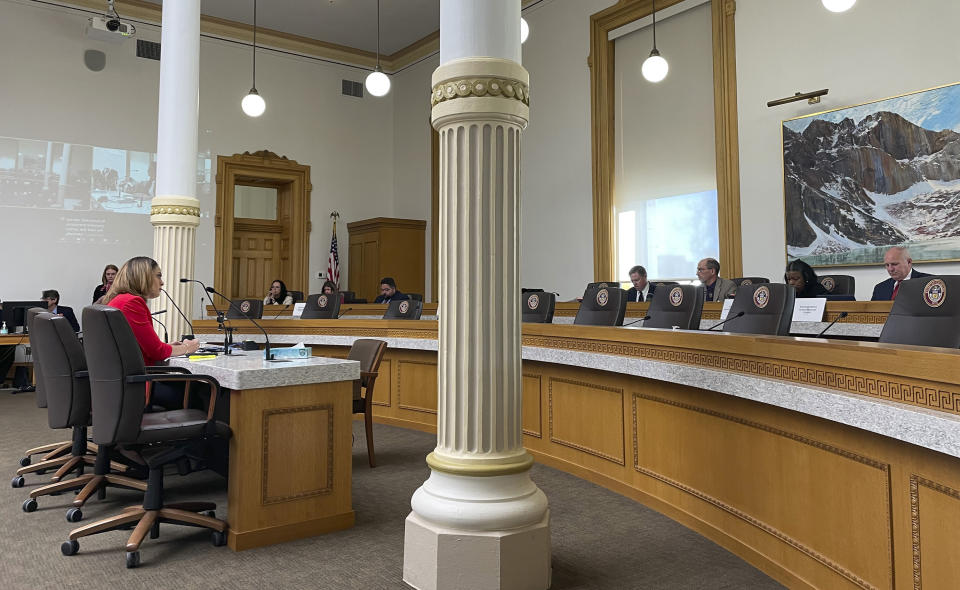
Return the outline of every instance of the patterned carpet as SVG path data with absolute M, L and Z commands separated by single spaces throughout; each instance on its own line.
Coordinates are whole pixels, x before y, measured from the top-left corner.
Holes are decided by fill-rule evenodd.
M 0 495 L 0 518 L 6 527 L 0 539 L 0 577 L 5 588 L 124 588 L 175 589 L 263 588 L 266 583 L 278 589 L 402 589 L 403 535 L 411 494 L 429 475 L 424 459 L 436 443 L 433 435 L 381 425 L 375 427 L 378 468 L 368 468 L 361 423 L 355 423 L 353 498 L 357 526 L 337 533 L 239 553 L 211 545 L 209 533 L 192 528 L 162 525 L 160 539 L 144 541 L 140 568 L 126 570 L 123 545 L 129 532 L 117 531 L 82 539 L 78 555 L 64 557 L 58 548 L 72 526 L 63 518 L 73 494 L 40 498 L 38 511 L 28 514 L 20 509 L 28 491 L 43 479 L 38 476 L 27 477 L 27 486 L 16 490 L 5 484 Z M 536 465 L 531 476 L 549 498 L 552 518 L 553 589 L 782 588 L 779 584 L 714 543 L 631 500 L 557 470 Z M 45 412 L 36 408 L 33 394 L 12 395 L 0 390 L 0 468 L 12 478 L 24 448 L 70 437 L 66 431 L 54 432 L 47 428 Z M 209 473 L 196 473 L 186 477 L 171 475 L 166 478 L 167 498 L 217 501 L 219 517 L 226 516 L 225 480 Z M 138 493 L 112 489 L 104 501 L 91 500 L 84 509 L 84 523 L 114 513 L 124 506 L 139 503 Z

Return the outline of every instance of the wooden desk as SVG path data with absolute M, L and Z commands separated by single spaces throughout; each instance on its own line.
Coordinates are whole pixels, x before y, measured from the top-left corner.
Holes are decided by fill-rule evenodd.
M 955 588 L 960 572 L 956 533 L 960 528 L 960 351 L 856 342 L 693 332 L 527 324 L 523 325 L 523 429 L 525 446 L 538 460 L 642 502 L 711 539 L 792 588 Z M 275 341 L 308 341 L 318 354 L 343 356 L 354 337 L 375 337 L 389 341 L 374 397 L 376 421 L 432 432 L 436 430 L 436 321 L 279 320 L 263 322 Z M 197 333 L 216 331 L 214 321 L 195 323 Z
M 212 375 L 230 391 L 230 426 L 232 431 L 228 486 L 228 545 L 236 551 L 278 543 L 351 527 L 355 521 L 351 501 L 352 447 L 352 381 L 359 378 L 359 362 L 318 358 L 279 363 L 266 363 L 256 350 L 244 355 L 219 356 L 216 360 L 191 362 L 183 358 L 172 358 L 169 364 L 186 368 L 192 372 Z

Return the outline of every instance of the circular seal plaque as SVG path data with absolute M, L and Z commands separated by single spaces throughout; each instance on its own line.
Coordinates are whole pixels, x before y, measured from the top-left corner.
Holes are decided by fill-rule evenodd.
M 607 289 L 601 289 L 596 296 L 596 300 L 597 304 L 601 307 L 605 307 L 609 300 L 609 294 Z
M 933 308 L 940 307 L 944 302 L 946 298 L 946 284 L 940 279 L 932 279 L 925 286 L 922 293 L 924 303 Z
M 751 279 L 745 279 L 741 281 L 740 286 L 745 286 L 752 285 L 753 283 Z
M 399 306 L 399 312 L 402 314 L 406 314 L 408 311 L 410 306 L 408 301 L 401 301 L 400 305 Z
M 326 295 L 322 294 L 320 296 L 317 301 L 318 307 L 322 308 L 326 308 L 328 304 L 328 299 Z
M 675 308 L 681 305 L 683 301 L 683 290 L 678 286 L 674 286 L 671 290 L 669 294 L 669 301 Z
M 835 281 L 832 277 L 826 277 L 821 280 L 821 284 L 827 291 L 832 292 L 836 286 Z
M 536 310 L 540 304 L 539 295 L 533 294 L 528 297 L 527 302 L 528 308 L 532 310 Z
M 770 291 L 767 286 L 763 285 L 756 290 L 753 295 L 753 301 L 756 307 L 761 309 L 766 307 L 770 300 Z
M 250 302 L 246 300 L 245 300 L 243 301 L 242 301 L 239 308 L 241 312 L 245 314 L 249 313 L 251 306 Z

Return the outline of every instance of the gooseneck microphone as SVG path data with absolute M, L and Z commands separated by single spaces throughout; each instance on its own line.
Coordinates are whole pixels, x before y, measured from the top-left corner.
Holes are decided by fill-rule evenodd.
M 270 319 L 276 319 L 289 308 L 291 304 L 285 304 L 281 310 L 272 318 Z
M 734 315 L 714 325 L 707 329 L 708 332 L 715 329 L 734 319 L 741 317 L 745 315 L 745 311 L 741 311 Z
M 165 289 L 161 288 L 161 290 L 170 302 L 175 308 L 181 317 L 182 317 L 189 327 L 191 336 L 194 334 L 192 323 L 173 299 Z M 186 281 L 181 280 L 182 283 Z
M 209 295 L 207 297 L 216 312 L 217 316 L 218 329 L 225 333 L 224 346 L 224 355 L 231 355 L 232 337 L 232 332 L 233 328 L 225 325 L 226 318 L 224 313 L 219 310 L 212 299 Z M 205 293 L 210 293 L 211 289 L 206 286 L 203 282 L 195 279 L 184 278 L 180 278 L 180 283 L 186 283 L 191 282 L 199 284 L 203 288 Z
M 652 315 L 646 315 L 646 316 L 642 318 L 622 325 L 621 327 L 624 327 L 632 325 L 639 322 L 651 319 Z
M 155 312 L 151 314 L 153 320 L 162 326 L 164 330 L 164 341 L 165 343 L 169 342 L 168 332 L 166 327 L 164 323 L 159 320 L 156 316 L 162 314 L 167 310 L 160 310 L 162 311 Z
M 168 311 L 164 309 L 165 310 L 161 310 L 153 312 L 150 314 L 153 316 L 161 315 L 166 313 Z
M 831 327 L 842 319 L 848 316 L 848 312 L 844 311 L 839 314 L 837 318 L 836 318 L 827 326 L 815 337 L 819 338 L 822 337 Z
M 350 307 L 339 311 L 337 318 L 338 319 L 341 317 L 346 313 L 350 311 L 354 308 Z
M 209 293 L 218 295 L 229 303 L 230 307 L 238 310 L 241 314 L 258 328 L 263 334 L 265 338 L 265 343 L 264 347 L 265 359 L 269 361 L 275 360 L 271 351 L 268 334 L 256 320 L 248 315 L 232 300 L 211 287 L 205 287 L 205 290 Z

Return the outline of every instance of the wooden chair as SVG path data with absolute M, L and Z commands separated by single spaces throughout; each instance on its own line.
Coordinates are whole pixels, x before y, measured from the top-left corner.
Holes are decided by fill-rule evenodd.
M 385 341 L 373 339 L 356 339 L 353 344 L 346 359 L 360 361 L 361 379 L 354 381 L 353 414 L 364 413 L 367 450 L 370 468 L 375 467 L 375 459 L 372 429 L 372 401 L 375 381 L 378 375 L 378 370 L 387 346 Z

